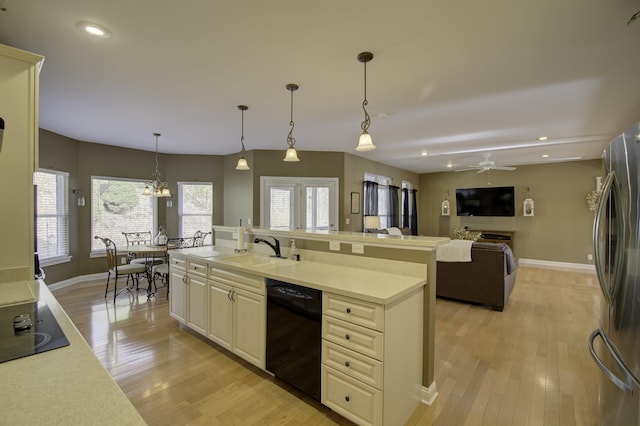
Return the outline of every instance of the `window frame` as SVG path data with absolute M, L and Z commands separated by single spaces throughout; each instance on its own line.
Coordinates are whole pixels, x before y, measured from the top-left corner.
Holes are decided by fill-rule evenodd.
M 211 231 L 213 224 L 214 201 L 213 192 L 214 191 L 213 182 L 204 182 L 182 181 L 177 182 L 178 188 L 178 235 L 185 238 L 191 237 L 194 235 L 184 235 L 183 230 L 183 217 L 204 217 L 204 214 L 192 214 L 190 213 L 184 214 L 183 209 L 183 185 L 195 185 L 210 186 L 211 200 L 209 218 L 210 220 L 209 229 L 201 229 L 202 232 L 207 232 Z
M 94 208 L 96 201 L 94 198 L 94 179 L 104 180 L 139 183 L 144 185 L 148 183 L 147 179 L 126 178 L 110 176 L 102 176 L 92 175 L 90 178 L 91 209 L 90 216 L 90 227 L 91 231 L 90 236 L 90 258 L 103 257 L 106 255 L 106 251 L 104 247 L 97 249 L 93 248 L 95 234 L 94 223 Z M 142 194 L 142 189 L 138 195 L 145 197 L 150 197 L 152 200 L 152 227 L 148 231 L 151 231 L 153 237 L 155 232 L 158 228 L 158 198 L 151 195 L 147 196 Z M 119 248 L 119 251 L 124 249 L 117 241 L 116 243 Z M 147 229 L 140 231 L 147 231 Z
M 58 254 L 54 256 L 43 257 L 38 250 L 38 257 L 41 268 L 42 267 L 71 262 L 72 257 L 70 254 L 69 227 L 69 172 L 42 168 L 39 168 L 36 173 L 48 174 L 56 176 L 56 180 L 60 179 L 63 181 L 56 183 L 56 214 L 39 214 L 37 204 L 35 207 L 34 240 L 37 241 L 37 220 L 41 217 L 56 218 L 59 227 L 64 228 L 65 236 L 63 241 L 56 237 L 56 245 L 58 248 L 62 245 L 62 254 Z M 35 192 L 36 178 L 35 173 L 33 179 Z M 59 224 L 61 220 L 64 224 Z

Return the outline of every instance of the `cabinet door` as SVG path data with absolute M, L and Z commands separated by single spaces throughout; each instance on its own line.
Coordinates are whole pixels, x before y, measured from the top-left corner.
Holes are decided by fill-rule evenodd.
M 234 289 L 233 297 L 234 301 L 234 315 L 233 319 L 234 329 L 234 352 L 246 360 L 261 368 L 265 368 L 266 348 L 266 304 L 264 296 L 246 291 L 241 289 Z
M 232 350 L 232 314 L 231 287 L 222 283 L 211 280 L 209 282 L 209 321 L 208 338 L 229 350 Z
M 207 288 L 207 280 L 204 278 L 190 274 L 188 276 L 188 301 L 187 310 L 188 308 L 187 322 L 188 326 L 206 336 L 206 314 L 207 296 L 206 292 Z
M 185 276 L 185 271 L 181 269 L 172 268 L 170 274 L 169 280 L 170 284 L 170 316 L 185 324 L 186 320 L 186 299 L 185 295 L 187 290 L 184 280 Z

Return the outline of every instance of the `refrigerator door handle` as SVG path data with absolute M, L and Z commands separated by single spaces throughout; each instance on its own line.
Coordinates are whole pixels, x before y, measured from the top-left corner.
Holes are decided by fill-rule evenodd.
M 602 335 L 602 331 L 599 327 L 591 333 L 588 343 L 590 353 L 594 361 L 600 369 L 609 379 L 612 382 L 623 391 L 633 395 L 633 384 L 629 382 L 629 378 L 633 377 L 625 366 L 621 362 L 615 350 L 610 345 L 606 338 Z M 594 342 L 598 336 L 600 336 L 606 347 L 621 370 L 624 371 L 627 376 L 627 381 L 625 381 L 616 376 L 604 363 L 598 356 L 595 351 Z
M 621 241 L 625 241 L 625 235 L 624 216 L 621 214 L 620 197 L 615 194 L 618 189 L 616 174 L 612 171 L 607 175 L 603 184 L 601 195 L 596 209 L 593 228 L 593 236 L 594 262 L 599 284 L 606 301 L 609 305 L 613 305 L 622 278 L 623 259 L 623 250 L 616 250 L 613 268 L 613 273 L 611 277 L 612 282 L 612 286 L 608 289 L 605 273 L 606 268 L 604 264 L 605 260 L 604 253 L 601 252 L 599 243 L 600 237 L 599 233 L 601 226 L 601 221 L 604 215 L 610 193 L 615 192 L 613 197 L 617 228 L 617 237 Z

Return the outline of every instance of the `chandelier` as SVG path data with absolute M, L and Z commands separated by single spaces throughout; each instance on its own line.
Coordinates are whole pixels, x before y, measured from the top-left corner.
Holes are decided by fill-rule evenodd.
M 152 180 L 145 182 L 145 187 L 142 194 L 145 195 L 152 195 L 155 197 L 173 197 L 170 191 L 167 183 L 161 180 L 161 176 L 158 170 L 158 137 L 162 135 L 159 133 L 152 133 L 155 137 L 156 150 L 155 151 L 155 171 L 152 175 Z

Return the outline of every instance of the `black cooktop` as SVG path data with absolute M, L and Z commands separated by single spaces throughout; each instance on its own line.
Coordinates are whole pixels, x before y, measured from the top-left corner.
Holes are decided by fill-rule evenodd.
M 49 308 L 44 301 L 8 306 L 0 308 L 0 363 L 32 355 L 67 346 L 69 342 L 60 327 Z

